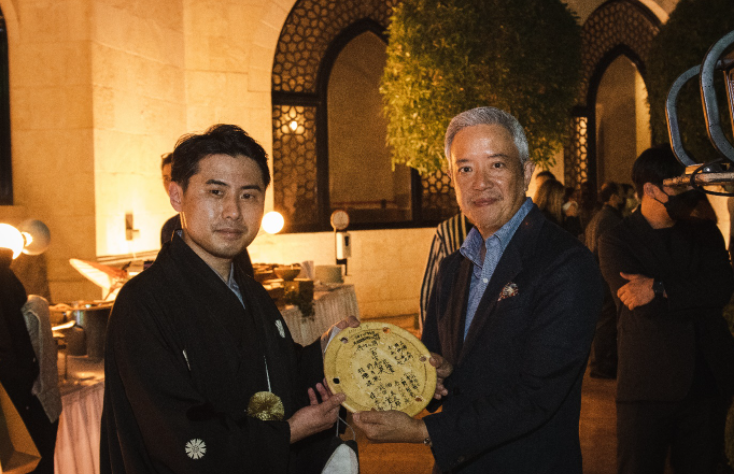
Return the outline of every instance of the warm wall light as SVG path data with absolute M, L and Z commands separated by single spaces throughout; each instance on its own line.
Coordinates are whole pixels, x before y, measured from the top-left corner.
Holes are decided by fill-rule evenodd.
M 18 257 L 23 249 L 25 242 L 24 238 L 20 231 L 14 227 L 8 224 L 0 223 L 0 248 L 6 248 L 12 250 L 14 259 Z
M 262 220 L 262 227 L 264 231 L 270 234 L 275 234 L 279 232 L 283 229 L 284 225 L 284 220 L 283 216 L 279 213 L 275 211 L 271 211 L 264 216 Z
M 298 123 L 296 120 L 292 120 L 289 124 L 289 127 L 292 132 L 296 132 L 296 131 L 298 128 Z
M 48 228 L 42 221 L 31 219 L 21 223 L 18 229 L 22 234 L 25 239 L 25 245 L 22 251 L 24 254 L 31 255 L 39 255 L 46 251 L 50 244 L 50 232 Z

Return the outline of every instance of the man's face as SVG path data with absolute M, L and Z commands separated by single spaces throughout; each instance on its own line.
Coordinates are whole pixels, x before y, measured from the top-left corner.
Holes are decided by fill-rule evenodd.
M 455 188 L 458 203 L 462 211 L 476 226 L 485 240 L 511 219 L 523 204 L 527 187 L 530 182 L 535 164 L 528 160 L 524 165 L 520 164 L 519 153 L 510 133 L 504 127 L 495 124 L 468 127 L 458 132 L 453 141 L 450 152 L 450 169 Z
M 234 157 L 227 155 L 217 154 L 208 156 L 199 162 L 199 172 L 190 178 L 185 193 L 179 184 L 174 182 L 171 187 L 171 203 L 176 211 L 181 212 L 184 241 L 204 260 L 215 268 L 220 264 L 226 264 L 250 244 L 257 234 L 263 217 L 265 187 L 260 169 L 254 160 L 242 155 Z
M 171 165 L 170 163 L 163 166 L 161 171 L 162 175 L 162 179 L 164 188 L 167 194 L 169 194 L 169 186 L 171 182 Z

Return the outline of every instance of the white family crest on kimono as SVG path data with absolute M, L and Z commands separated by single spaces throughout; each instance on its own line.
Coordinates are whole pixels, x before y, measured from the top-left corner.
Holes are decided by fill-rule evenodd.
M 190 458 L 195 460 L 200 459 L 206 454 L 206 445 L 204 441 L 200 439 L 196 438 L 187 442 L 185 447 L 186 453 Z

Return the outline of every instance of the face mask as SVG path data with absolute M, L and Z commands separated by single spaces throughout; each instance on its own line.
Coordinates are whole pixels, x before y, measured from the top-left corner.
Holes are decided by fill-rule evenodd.
M 675 220 L 688 219 L 700 200 L 704 198 L 704 193 L 698 190 L 692 189 L 677 195 L 668 195 L 668 201 L 663 204 L 671 219 Z

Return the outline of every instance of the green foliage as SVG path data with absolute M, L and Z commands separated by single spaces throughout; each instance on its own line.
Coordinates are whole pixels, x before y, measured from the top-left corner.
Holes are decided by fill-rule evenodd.
M 301 312 L 303 317 L 310 317 L 315 315 L 312 297 L 308 297 L 294 288 L 285 290 L 284 300 L 287 304 L 296 305 Z
M 462 111 L 481 105 L 491 105 L 512 113 L 526 129 L 533 159 L 542 164 L 551 165 L 553 153 L 563 143 L 580 76 L 580 27 L 574 14 L 559 0 L 406 0 L 397 7 L 389 30 L 390 38 L 387 50 L 387 61 L 380 90 L 388 123 L 387 142 L 393 149 L 393 164 L 404 163 L 426 174 L 442 169 L 444 133 L 451 118 Z
M 654 143 L 669 143 L 665 114 L 665 104 L 669 90 L 676 79 L 687 70 L 696 65 L 701 64 L 708 49 L 719 39 L 734 28 L 734 2 L 730 0 L 681 0 L 671 14 L 667 23 L 662 26 L 652 45 L 647 62 L 646 82 L 648 89 L 648 101 L 650 105 L 652 137 Z M 707 136 L 698 80 L 692 79 L 684 87 L 680 94 L 677 108 L 682 139 L 684 147 L 692 157 L 700 162 L 705 162 L 717 157 Z M 721 122 L 724 126 L 729 120 L 725 115 L 727 109 L 724 105 L 726 98 L 724 89 L 719 85 L 716 90 L 720 101 Z M 723 126 L 725 133 L 731 135 L 730 127 Z

